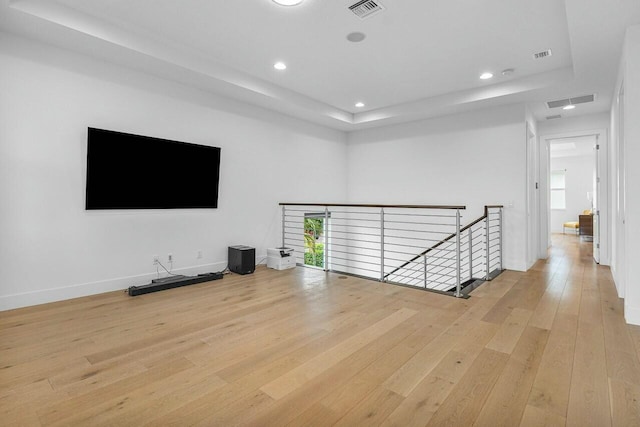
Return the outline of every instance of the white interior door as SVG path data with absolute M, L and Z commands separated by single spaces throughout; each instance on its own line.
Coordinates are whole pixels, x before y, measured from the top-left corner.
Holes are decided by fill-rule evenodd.
M 600 213 L 599 209 L 600 203 L 600 166 L 599 168 L 600 152 L 599 137 L 597 134 L 594 148 L 595 154 L 595 166 L 594 171 L 592 204 L 593 218 L 592 216 L 593 224 L 593 257 L 596 262 L 600 264 Z
M 618 290 L 619 294 L 624 297 L 626 290 L 626 254 L 625 250 L 626 240 L 626 175 L 625 152 L 625 144 L 624 123 L 625 119 L 624 98 L 624 86 L 622 86 L 618 96 L 619 119 L 618 128 L 617 155 L 617 176 L 614 178 L 618 181 L 616 186 L 617 190 L 616 198 L 617 202 L 615 209 L 616 222 L 615 245 L 616 255 L 615 259 Z
M 538 182 L 538 162 L 536 137 L 527 124 L 527 216 L 527 263 L 529 267 L 535 263 L 538 257 L 538 250 L 539 224 L 538 213 L 539 209 L 537 196 L 539 183 Z

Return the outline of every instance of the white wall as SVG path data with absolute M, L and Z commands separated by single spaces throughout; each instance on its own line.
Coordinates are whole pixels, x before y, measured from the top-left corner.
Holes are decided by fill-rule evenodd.
M 0 42 L 0 257 L 0 310 L 146 284 L 156 273 L 151 257 L 157 253 L 165 262 L 168 253 L 173 253 L 175 271 L 189 273 L 220 270 L 226 265 L 228 244 L 255 245 L 258 258 L 266 253 L 266 248 L 280 244 L 280 211 L 277 202 L 341 200 L 346 198 L 346 138 L 344 134 L 111 65 L 55 48 L 4 36 Z M 214 210 L 84 211 L 86 133 L 89 126 L 222 147 L 219 208 Z M 203 259 L 196 259 L 197 250 L 203 251 Z
M 565 183 L 566 209 L 551 209 L 551 232 L 556 233 L 562 233 L 563 229 L 562 224 L 569 221 L 578 221 L 578 215 L 582 213 L 585 209 L 591 209 L 591 204 L 587 198 L 587 192 L 593 192 L 593 178 L 595 161 L 593 156 L 571 156 L 569 157 L 551 158 L 551 171 L 560 170 L 566 170 Z M 576 231 L 567 229 L 566 233 L 573 233 Z
M 525 106 L 507 106 L 399 125 L 350 133 L 348 140 L 348 194 L 350 202 L 467 205 L 462 223 L 466 224 L 483 214 L 483 206 L 489 204 L 505 204 L 504 218 L 505 224 L 505 269 L 526 270 L 525 184 L 526 174 L 525 130 Z
M 637 119 L 640 115 L 640 24 L 627 28 L 618 81 L 614 93 L 618 94 L 621 86 L 624 86 L 623 108 L 624 116 L 622 128 L 624 152 L 624 175 L 617 179 L 620 166 L 616 160 L 620 142 L 620 128 L 614 132 L 614 148 L 612 154 L 611 174 L 614 194 L 621 188 L 624 204 L 615 198 L 613 208 L 616 212 L 614 228 L 613 246 L 620 249 L 614 253 L 613 265 L 614 269 L 614 277 L 620 293 L 625 299 L 625 319 L 630 323 L 640 325 L 640 269 L 640 265 L 637 261 L 640 257 L 640 185 L 640 170 L 637 166 L 640 161 L 640 123 Z M 614 129 L 618 126 L 620 111 L 614 98 L 614 108 L 612 108 L 611 124 Z M 622 242 L 622 247 L 617 246 Z

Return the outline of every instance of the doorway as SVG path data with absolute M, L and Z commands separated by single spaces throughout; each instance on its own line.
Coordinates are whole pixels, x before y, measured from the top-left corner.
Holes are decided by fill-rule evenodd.
M 575 234 L 579 240 L 593 242 L 593 257 L 596 262 L 600 262 L 601 218 L 599 209 L 603 200 L 600 167 L 601 163 L 600 154 L 599 133 L 589 133 L 584 135 L 556 137 L 547 139 L 549 155 L 549 177 L 548 181 L 549 207 L 548 215 L 551 233 Z
M 325 216 L 325 212 L 320 213 L 305 213 L 304 218 L 304 265 L 324 269 L 325 235 L 326 231 Z

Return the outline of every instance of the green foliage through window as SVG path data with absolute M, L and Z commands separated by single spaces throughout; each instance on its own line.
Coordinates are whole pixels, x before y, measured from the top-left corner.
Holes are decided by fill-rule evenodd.
M 307 265 L 315 266 L 323 268 L 324 266 L 324 244 L 316 244 L 316 250 L 315 254 L 309 252 L 305 252 L 304 257 L 304 264 Z
M 320 218 L 305 217 L 304 222 L 304 237 L 305 245 L 304 264 L 319 267 L 324 267 L 324 244 L 317 242 L 323 237 L 324 223 L 324 219 Z

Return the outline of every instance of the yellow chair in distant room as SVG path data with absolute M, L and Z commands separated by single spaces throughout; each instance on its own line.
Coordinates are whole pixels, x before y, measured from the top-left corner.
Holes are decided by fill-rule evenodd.
M 579 221 L 571 221 L 563 223 L 563 234 L 565 233 L 565 229 L 569 228 L 575 230 L 575 234 L 579 234 Z M 585 215 L 591 215 L 591 209 L 586 209 L 588 210 L 583 210 L 582 214 Z
M 565 229 L 567 229 L 567 228 L 575 230 L 575 234 L 578 234 L 579 232 L 579 222 L 577 221 L 569 221 L 571 222 L 567 222 L 563 223 L 563 234 L 565 233 Z

